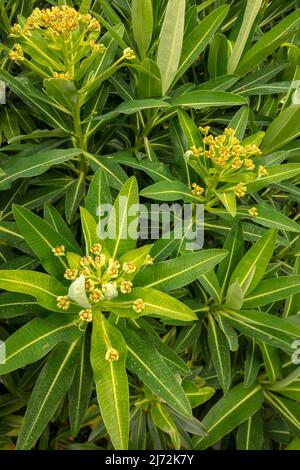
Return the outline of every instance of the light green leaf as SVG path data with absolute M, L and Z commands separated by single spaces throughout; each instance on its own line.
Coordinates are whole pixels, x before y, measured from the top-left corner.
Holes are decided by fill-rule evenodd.
M 103 421 L 110 437 L 113 445 L 116 450 L 126 450 L 128 447 L 129 423 L 129 394 L 126 370 L 126 354 L 127 356 L 126 344 L 122 335 L 112 324 L 105 319 L 101 312 L 98 312 L 94 314 L 91 351 L 91 362 L 94 373 L 94 377 L 96 385 L 97 396 Z M 110 360 L 108 356 L 111 353 L 116 355 Z M 116 360 L 113 360 L 115 356 Z
M 172 407 L 180 413 L 186 416 L 191 416 L 191 409 L 190 404 L 176 378 L 163 359 L 153 346 L 151 342 L 145 341 L 139 334 L 138 330 L 136 331 L 126 328 L 123 332 L 128 351 L 127 366 L 131 372 L 137 374 L 142 381 L 151 389 L 153 393 L 157 395 Z
M 42 358 L 60 342 L 65 342 L 70 343 L 78 339 L 81 333 L 74 323 L 77 318 L 71 315 L 61 315 L 53 314 L 45 318 L 36 318 L 20 328 L 5 341 L 6 353 L 6 360 L 4 364 L 0 364 L 0 375 L 8 373 L 35 362 Z
M 256 288 L 249 294 L 245 297 L 244 301 L 243 308 L 251 308 L 265 305 L 285 299 L 291 295 L 300 293 L 300 275 L 290 275 L 288 276 L 282 276 L 272 279 L 262 280 Z
M 263 394 L 262 387 L 257 384 L 251 387 L 247 388 L 246 389 L 243 383 L 237 385 L 233 388 L 210 409 L 202 421 L 208 433 L 208 436 L 203 438 L 196 438 L 194 442 L 194 448 L 202 450 L 208 448 L 228 434 L 239 425 L 257 412 L 261 408 L 263 401 Z
M 78 353 L 77 342 L 69 344 L 64 343 L 58 346 L 53 352 L 46 363 L 41 372 L 36 383 L 27 406 L 23 424 L 18 437 L 17 446 L 17 450 L 30 450 L 40 436 L 57 409 L 61 400 L 70 386 L 75 372 L 76 364 L 76 357 Z
M 18 227 L 25 240 L 34 253 L 38 256 L 45 269 L 51 274 L 58 277 L 59 279 L 63 279 L 63 275 L 67 267 L 65 257 L 61 256 L 54 256 L 52 249 L 59 246 L 64 245 L 66 251 L 77 251 L 77 247 L 70 244 L 70 241 L 57 231 L 50 225 L 41 218 L 27 209 L 20 206 L 15 205 L 13 209 L 14 216 Z
M 232 326 L 246 335 L 254 338 L 288 352 L 293 352 L 292 343 L 300 337 L 300 328 L 286 320 L 276 316 L 261 312 L 253 311 L 242 311 L 238 312 L 231 310 L 230 313 L 221 312 L 230 322 Z
M 228 344 L 222 332 L 219 328 L 212 315 L 208 315 L 208 343 L 211 354 L 214 367 L 217 373 L 219 382 L 221 387 L 225 394 L 229 390 L 231 382 L 231 367 L 230 354 Z
M 43 174 L 52 166 L 65 162 L 75 157 L 80 154 L 80 150 L 75 148 L 76 149 L 53 149 L 36 153 L 29 158 L 27 156 L 22 158 L 18 156 L 14 157 L 10 157 L 10 159 L 2 163 L 2 169 L 5 175 L 0 178 L 0 189 L 8 189 L 14 181 L 20 178 L 27 178 Z
M 133 0 L 132 5 L 132 26 L 134 38 L 138 46 L 139 52 L 142 60 L 146 55 L 151 42 L 152 37 L 153 25 L 153 19 L 152 4 L 151 0 Z
M 148 288 L 153 287 L 160 290 L 169 291 L 189 284 L 203 274 L 211 269 L 223 259 L 227 256 L 228 251 L 217 249 L 209 249 L 187 254 L 174 259 L 157 263 L 138 273 L 135 279 L 135 285 L 143 286 Z
M 240 27 L 239 32 L 233 47 L 228 63 L 228 73 L 234 73 L 236 69 L 246 45 L 251 32 L 252 27 L 259 12 L 262 5 L 263 0 L 247 0 L 246 6 L 244 14 L 242 23 Z
M 256 287 L 263 275 L 267 267 L 274 250 L 276 239 L 276 230 L 271 229 L 249 249 L 237 265 L 232 274 L 229 283 L 230 286 L 237 278 L 242 289 L 243 288 L 250 274 L 255 267 L 255 271 L 250 284 L 247 289 L 247 293 L 249 293 Z
M 175 77 L 179 65 L 182 48 L 184 28 L 185 0 L 169 0 L 161 30 L 157 55 L 157 63 L 160 69 L 162 82 L 162 90 L 163 94 L 166 94 Z
M 236 73 L 240 75 L 244 75 L 256 66 L 266 57 L 278 48 L 287 37 L 293 33 L 299 24 L 300 10 L 297 9 L 278 23 L 278 24 L 273 27 L 247 51 L 237 68 Z
M 33 271 L 23 270 L 0 270 L 0 288 L 13 292 L 18 292 L 24 294 L 28 294 L 36 298 L 39 304 L 48 310 L 61 313 L 62 314 L 63 311 L 57 307 L 57 297 L 67 295 L 68 288 L 55 279 L 46 274 Z M 78 312 L 78 306 L 71 304 L 69 309 L 65 311 L 69 314 Z
M 180 106 L 189 107 L 197 109 L 203 109 L 213 107 L 222 107 L 244 105 L 248 103 L 245 97 L 222 91 L 205 91 L 199 90 L 184 94 L 179 97 L 175 98 L 171 100 L 171 106 Z
M 111 212 L 108 222 L 108 228 L 115 229 L 115 233 L 106 240 L 106 245 L 113 258 L 115 258 L 125 253 L 130 250 L 135 248 L 137 239 L 137 235 L 138 219 L 139 215 L 138 210 L 138 187 L 135 177 L 130 177 L 122 188 L 115 202 L 114 207 L 115 210 Z
M 249 192 L 255 192 L 273 183 L 277 183 L 285 180 L 290 179 L 296 176 L 300 173 L 300 165 L 296 163 L 287 163 L 289 164 L 276 165 L 268 167 L 268 175 L 260 178 L 247 184 L 247 188 Z
M 263 141 L 262 145 L 262 149 L 264 154 L 268 154 L 282 147 L 300 135 L 300 127 L 299 123 L 300 119 L 300 108 L 299 104 L 292 104 L 282 111 L 273 121 L 268 128 Z
M 183 303 L 167 294 L 151 288 L 147 286 L 146 288 L 141 287 L 133 288 L 130 294 L 119 294 L 118 297 L 104 303 L 105 307 L 115 313 L 115 314 L 123 317 L 136 318 L 142 314 L 161 318 L 168 318 L 183 321 L 192 321 L 198 319 L 191 309 Z M 138 299 L 142 299 L 144 303 L 144 308 L 142 312 L 138 314 L 133 310 L 133 302 Z M 133 285 L 136 285 L 135 280 Z
M 74 378 L 68 393 L 69 403 L 69 415 L 71 431 L 73 436 L 77 435 L 83 422 L 89 403 L 92 391 L 93 379 L 93 374 L 90 362 L 90 347 L 87 335 L 85 335 L 80 342 L 80 352 L 77 366 Z
M 184 39 L 181 57 L 179 67 L 176 74 L 174 82 L 177 82 L 186 71 L 198 58 L 203 51 L 211 41 L 215 33 L 227 15 L 229 8 L 228 4 L 215 9 L 215 10 L 204 18 L 190 34 Z

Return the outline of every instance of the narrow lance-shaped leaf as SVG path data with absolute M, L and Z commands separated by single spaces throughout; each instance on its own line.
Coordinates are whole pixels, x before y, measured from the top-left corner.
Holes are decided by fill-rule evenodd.
M 54 149 L 36 153 L 29 158 L 27 157 L 12 157 L 1 165 L 2 169 L 5 174 L 4 176 L 0 177 L 0 188 L 1 190 L 10 188 L 11 184 L 16 180 L 22 178 L 27 178 L 43 174 L 52 166 L 63 163 L 75 157 L 80 154 L 80 149 Z
M 91 362 L 94 373 L 98 401 L 100 406 L 101 415 L 113 445 L 115 449 L 124 450 L 128 449 L 129 421 L 129 394 L 126 370 L 126 344 L 122 335 L 112 324 L 105 319 L 101 312 L 98 312 L 94 314 L 91 351 Z
M 288 321 L 279 317 L 262 312 L 250 311 L 242 311 L 238 312 L 234 311 L 230 311 L 231 314 L 223 312 L 221 313 L 226 316 L 234 328 L 248 336 L 249 336 L 276 347 L 288 352 L 293 352 L 292 343 L 299 338 L 300 332 L 300 328 Z
M 87 335 L 85 335 L 81 338 L 80 345 L 80 353 L 78 357 L 78 362 L 74 378 L 68 394 L 69 402 L 69 416 L 72 435 L 77 435 L 85 417 L 92 391 L 93 379 L 93 373 L 90 362 L 90 347 Z
M 162 81 L 162 91 L 164 95 L 169 88 L 176 74 L 180 59 L 183 41 L 184 25 L 185 0 L 169 0 L 166 11 L 161 31 L 157 55 L 157 62 L 160 69 Z
M 208 343 L 212 357 L 213 364 L 215 369 L 217 373 L 219 382 L 222 388 L 225 393 L 229 390 L 231 381 L 231 369 L 230 354 L 228 344 L 222 332 L 213 318 L 210 314 L 208 317 Z
M 234 387 L 210 409 L 202 421 L 203 424 L 207 430 L 208 436 L 203 438 L 196 438 L 194 442 L 194 448 L 202 450 L 208 448 L 228 434 L 240 424 L 254 414 L 261 408 L 263 401 L 263 394 L 262 387 L 258 384 L 248 388 L 246 388 L 242 382 Z
M 105 302 L 105 307 L 109 309 L 117 315 L 124 317 L 135 318 L 139 317 L 141 314 L 163 318 L 185 321 L 192 321 L 197 319 L 197 318 L 193 311 L 185 304 L 165 293 L 149 287 L 138 287 L 132 289 L 131 293 L 127 294 L 121 294 L 109 301 Z M 140 299 L 143 301 L 143 310 L 137 314 L 133 308 L 135 300 L 136 301 Z
M 75 325 L 75 319 L 73 315 L 60 316 L 55 313 L 45 318 L 36 318 L 20 328 L 5 341 L 6 355 L 6 360 L 4 364 L 0 364 L 0 375 L 8 373 L 37 361 L 43 357 L 61 341 L 68 342 L 75 341 L 81 334 L 80 330 Z
M 181 58 L 180 59 L 180 63 L 174 80 L 174 84 L 197 59 L 205 48 L 209 44 L 215 33 L 227 15 L 229 8 L 227 4 L 215 9 L 215 10 L 204 18 L 190 34 L 184 39 Z
M 167 291 L 188 285 L 200 276 L 208 271 L 225 258 L 228 254 L 227 250 L 214 249 L 210 250 L 202 250 L 198 252 L 187 254 L 171 260 L 161 262 L 148 267 L 148 268 L 139 272 L 135 278 L 135 285 L 138 285 L 146 287 L 152 287 L 160 290 Z
M 13 211 L 18 227 L 25 240 L 32 250 L 39 258 L 45 269 L 52 275 L 61 279 L 63 279 L 63 275 L 67 267 L 66 261 L 64 256 L 54 256 L 52 249 L 63 245 L 66 251 L 77 252 L 77 246 L 73 246 L 68 239 L 58 232 L 50 225 L 41 218 L 27 209 L 20 206 L 15 205 Z
M 69 344 L 64 343 L 58 346 L 53 352 L 46 363 L 41 372 L 36 383 L 30 398 L 26 411 L 23 424 L 18 437 L 17 446 L 17 450 L 30 450 L 40 436 L 57 409 L 61 400 L 67 391 L 72 381 L 75 372 L 76 364 L 76 358 L 78 353 L 77 342 Z
M 148 387 L 157 395 L 169 404 L 170 406 L 186 416 L 191 416 L 191 410 L 189 402 L 180 386 L 177 382 L 175 377 L 161 356 L 155 349 L 152 344 L 140 336 L 138 331 L 134 331 L 130 329 L 126 328 L 123 332 L 126 342 L 128 351 L 127 366 L 131 372 L 137 374 Z
M 112 211 L 108 221 L 108 229 L 111 228 L 112 230 L 111 236 L 106 241 L 106 245 L 113 258 L 121 255 L 130 250 L 135 248 L 137 239 L 138 215 L 138 189 L 135 177 L 131 177 L 123 186 L 116 200 Z
M 153 26 L 153 21 L 152 4 L 151 0 L 133 0 L 132 5 L 132 25 L 134 37 L 136 42 L 138 46 L 139 52 L 142 59 L 146 56 L 146 54 L 151 42 Z
M 39 304 L 43 307 L 51 311 L 62 313 L 62 310 L 57 305 L 57 297 L 66 295 L 68 290 L 66 286 L 65 286 L 55 279 L 46 274 L 33 271 L 21 270 L 0 270 L 0 288 L 13 292 L 17 292 L 30 295 L 36 298 Z M 78 306 L 71 303 L 70 306 L 66 312 L 70 314 L 78 312 Z
M 267 267 L 274 250 L 276 239 L 276 230 L 271 229 L 248 250 L 236 267 L 231 276 L 229 283 L 229 285 L 234 283 L 237 278 L 242 289 L 245 285 L 252 270 L 254 270 L 254 274 L 250 283 L 247 288 L 247 292 L 249 293 L 256 287 L 263 275 Z

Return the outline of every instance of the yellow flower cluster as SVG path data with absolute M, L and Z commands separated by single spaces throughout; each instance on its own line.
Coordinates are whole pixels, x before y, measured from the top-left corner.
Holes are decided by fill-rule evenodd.
M 24 34 L 28 34 L 32 29 L 48 29 L 57 34 L 61 34 L 66 36 L 82 27 L 85 29 L 93 31 L 100 31 L 100 25 L 98 21 L 89 14 L 82 15 L 73 8 L 66 5 L 60 6 L 62 7 L 56 6 L 44 9 L 35 8 L 27 20 L 23 30 Z M 20 33 L 20 28 L 15 24 L 11 30 L 11 34 L 15 35 Z
M 128 60 L 132 60 L 136 58 L 135 51 L 129 47 L 125 49 L 124 48 L 123 54 L 124 58 L 126 58 Z
M 247 191 L 247 187 L 242 183 L 240 183 L 235 186 L 235 195 L 240 198 L 244 197 L 245 196 Z
M 65 73 L 61 72 L 56 72 L 53 74 L 53 78 L 55 78 L 65 80 L 72 80 L 72 75 L 68 72 Z
M 258 212 L 257 208 L 254 207 L 248 210 L 249 215 L 253 217 L 257 217 L 259 215 Z
M 199 197 L 203 196 L 204 192 L 205 192 L 204 188 L 203 188 L 195 183 L 193 183 L 192 186 L 193 189 L 192 192 L 194 195 Z
M 24 58 L 24 54 L 21 46 L 19 45 L 21 44 L 15 44 L 14 46 L 14 50 L 12 50 L 9 52 L 9 56 L 11 60 L 16 61 L 20 61 Z
M 119 353 L 116 349 L 112 348 L 109 348 L 106 353 L 105 356 L 105 360 L 109 362 L 111 362 L 119 360 Z
M 100 243 L 95 243 L 90 249 L 90 255 L 81 257 L 78 261 L 76 266 L 69 267 L 65 270 L 64 277 L 68 280 L 72 282 L 76 281 L 80 276 L 84 275 L 84 288 L 91 306 L 101 301 L 110 299 L 116 297 L 119 293 L 124 294 L 129 294 L 132 290 L 133 285 L 132 281 L 132 274 L 136 273 L 137 267 L 133 261 L 128 261 L 121 264 L 119 260 L 109 257 L 108 253 L 104 251 Z M 70 299 L 66 296 L 57 296 L 57 307 L 67 311 L 70 307 Z M 81 322 L 88 322 L 92 321 L 92 313 L 91 309 L 80 310 L 79 317 Z M 145 305 L 142 299 L 137 299 L 131 302 L 133 310 L 137 313 L 141 313 L 144 309 Z M 64 244 L 51 249 L 54 256 L 66 256 Z M 149 255 L 145 258 L 144 266 L 153 264 L 153 258 Z
M 237 169 L 244 168 L 251 171 L 255 169 L 255 165 L 251 157 L 262 154 L 261 153 L 260 149 L 254 144 L 243 146 L 240 142 L 234 135 L 234 130 L 230 128 L 225 129 L 224 133 L 215 137 L 208 133 L 210 128 L 208 127 L 200 127 L 200 131 L 204 134 L 203 140 L 204 146 L 203 148 L 192 147 L 191 150 L 194 156 L 198 157 L 202 156 L 212 161 L 215 166 L 226 169 Z

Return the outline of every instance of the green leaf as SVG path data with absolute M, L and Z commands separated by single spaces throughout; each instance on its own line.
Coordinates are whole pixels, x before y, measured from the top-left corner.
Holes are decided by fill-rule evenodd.
M 80 353 L 74 378 L 68 393 L 69 403 L 69 415 L 71 431 L 73 436 L 77 435 L 84 420 L 92 392 L 93 378 L 93 373 L 90 362 L 90 346 L 86 335 L 80 340 Z
M 127 366 L 131 372 L 137 374 L 144 383 L 151 389 L 153 393 L 157 395 L 172 407 L 180 413 L 186 416 L 191 416 L 191 411 L 190 404 L 176 378 L 163 359 L 153 346 L 151 342 L 149 342 L 140 336 L 138 330 L 136 331 L 127 328 L 122 331 L 126 342 L 128 351 Z
M 152 3 L 151 0 L 133 0 L 132 5 L 132 26 L 134 38 L 138 46 L 139 52 L 142 60 L 146 55 L 152 39 L 153 23 Z
M 188 148 L 184 149 L 187 150 L 194 146 L 198 148 L 202 146 L 203 142 L 201 134 L 193 119 L 184 111 L 178 108 L 177 112 L 179 120 L 180 125 L 184 134 L 187 144 Z
M 90 256 L 90 249 L 94 244 L 99 242 L 99 238 L 97 234 L 97 224 L 94 218 L 85 208 L 81 207 L 80 209 L 82 228 L 83 233 L 85 241 L 86 251 L 86 256 Z
M 156 427 L 165 433 L 169 434 L 173 448 L 176 450 L 180 449 L 181 442 L 179 433 L 177 427 L 172 419 L 171 414 L 161 402 L 157 402 L 152 404 L 151 409 L 151 417 Z
M 135 284 L 149 288 L 154 287 L 159 290 L 168 291 L 181 287 L 186 286 L 211 269 L 227 256 L 228 251 L 217 249 L 210 249 L 208 250 L 203 250 L 181 256 L 176 259 L 169 260 L 157 263 L 138 273 L 135 279 Z
M 285 180 L 290 179 L 296 176 L 300 173 L 300 168 L 299 164 L 295 163 L 287 163 L 289 164 L 276 165 L 268 167 L 268 175 L 262 177 L 247 184 L 247 190 L 250 192 L 256 192 L 272 183 L 277 183 Z
M 227 289 L 228 284 L 231 274 L 243 255 L 243 232 L 242 227 L 238 219 L 235 219 L 229 232 L 224 244 L 224 249 L 228 250 L 229 253 L 228 256 L 221 261 L 218 267 L 217 274 L 219 280 L 222 284 L 221 289 L 222 295 Z
M 162 89 L 163 95 L 166 94 L 176 75 L 179 64 L 182 49 L 184 28 L 185 0 L 169 0 L 167 6 L 165 15 L 160 34 L 157 56 L 157 63 L 160 69 L 162 82 Z
M 229 286 L 227 291 L 225 305 L 226 307 L 231 308 L 238 310 L 240 310 L 243 305 L 244 299 L 244 292 L 239 283 L 237 279 L 236 281 Z
M 228 4 L 215 9 L 215 10 L 204 18 L 190 34 L 184 39 L 181 57 L 179 67 L 176 74 L 174 82 L 177 82 L 181 77 L 197 59 L 211 41 L 215 33 L 227 15 L 229 8 Z
M 103 204 L 111 204 L 112 202 L 111 198 L 110 189 L 108 183 L 107 177 L 103 169 L 99 168 L 94 175 L 89 186 L 89 187 L 85 202 L 85 207 L 95 219 L 98 214 L 98 208 Z
M 219 193 L 216 193 L 217 197 L 218 197 L 225 208 L 230 214 L 233 217 L 235 217 L 237 209 L 236 206 L 236 197 L 234 191 L 230 192 Z
M 244 14 L 242 23 L 240 27 L 239 32 L 233 47 L 228 63 L 228 73 L 234 73 L 238 65 L 243 52 L 246 45 L 256 18 L 260 11 L 262 4 L 263 0 L 247 0 L 246 6 Z
M 100 169 L 104 172 L 106 176 L 110 186 L 115 189 L 119 190 L 127 180 L 127 176 L 120 166 L 116 164 L 108 159 L 104 159 L 103 157 L 95 156 L 89 153 L 84 152 L 84 155 L 88 158 L 92 168 L 96 171 Z
M 0 288 L 13 292 L 18 292 L 24 294 L 28 294 L 36 298 L 39 304 L 48 310 L 61 313 L 62 315 L 62 310 L 57 307 L 57 297 L 67 295 L 68 288 L 55 279 L 46 274 L 27 270 L 0 270 Z M 67 314 L 78 313 L 78 306 L 71 303 L 70 307 L 67 311 Z
M 20 206 L 14 205 L 13 212 L 18 227 L 25 240 L 34 253 L 37 255 L 45 269 L 52 275 L 57 277 L 63 280 L 63 275 L 68 266 L 64 256 L 54 256 L 52 249 L 59 246 L 64 245 L 66 251 L 77 251 L 77 247 L 72 245 L 68 239 L 58 232 L 50 225 L 41 218 L 30 211 Z
M 49 105 L 49 100 L 47 100 L 46 95 L 33 86 L 29 87 L 27 82 L 14 77 L 2 68 L 0 71 L 0 79 L 4 81 L 15 94 L 27 105 L 39 113 L 39 114 L 44 120 L 48 124 L 55 129 L 59 128 L 68 133 L 69 133 L 68 126 L 65 126 L 66 122 L 54 107 Z
M 129 114 L 133 114 L 146 109 L 161 108 L 169 107 L 170 106 L 168 102 L 156 99 L 154 99 L 149 98 L 149 99 L 138 100 L 140 99 L 126 101 L 114 109 L 116 113 Z
M 208 343 L 211 354 L 214 367 L 217 373 L 219 382 L 224 393 L 228 392 L 231 382 L 231 367 L 230 354 L 228 344 L 222 332 L 213 318 L 211 314 L 208 317 Z
M 113 258 L 115 258 L 125 253 L 130 250 L 135 248 L 137 239 L 138 215 L 138 187 L 135 177 L 130 177 L 122 188 L 115 202 L 114 207 L 115 210 L 111 212 L 108 222 L 108 227 L 115 228 L 115 233 L 106 240 L 106 245 Z M 135 209 L 133 212 L 133 206 Z
M 66 194 L 65 207 L 65 213 L 66 219 L 69 224 L 71 223 L 82 200 L 84 196 L 85 188 L 85 177 L 83 173 L 81 173 L 80 176 L 71 183 Z
M 252 416 L 246 421 L 242 423 L 239 427 L 236 438 L 236 442 L 237 450 L 258 450 L 262 449 L 263 444 L 264 440 L 264 429 L 262 417 L 260 411 Z
M 130 294 L 120 294 L 115 298 L 104 303 L 105 307 L 109 309 L 117 315 L 124 317 L 135 318 L 141 315 L 145 315 L 154 316 L 160 318 L 168 318 L 183 321 L 189 321 L 196 320 L 197 318 L 193 311 L 183 303 L 167 294 L 151 288 L 147 286 L 146 288 L 141 287 L 133 288 Z M 141 314 L 136 314 L 133 308 L 133 302 L 138 299 L 142 299 L 144 303 L 144 309 Z M 134 280 L 134 286 L 136 283 Z
M 222 91 L 205 91 L 199 90 L 184 94 L 179 97 L 175 98 L 171 100 L 171 106 L 179 106 L 190 107 L 196 109 L 203 109 L 213 107 L 222 107 L 243 105 L 247 104 L 247 100 L 243 97 L 235 94 Z
M 244 379 L 245 387 L 251 386 L 255 383 L 261 364 L 261 359 L 256 347 L 256 341 L 252 338 L 246 348 L 246 353 L 244 373 Z
M 268 391 L 265 394 L 266 399 L 275 410 L 280 413 L 283 419 L 288 425 L 292 432 L 296 437 L 300 438 L 300 413 L 299 404 L 288 399 L 279 396 Z
M 237 137 L 240 141 L 243 140 L 244 136 L 246 130 L 249 117 L 249 114 L 250 110 L 248 106 L 243 106 L 245 107 L 240 108 L 230 121 L 227 128 L 231 128 L 235 130 L 235 137 Z
M 173 372 L 185 376 L 190 374 L 190 370 L 182 358 L 169 346 L 165 343 L 147 321 L 146 319 L 141 318 L 135 322 L 140 326 L 139 333 L 142 338 L 146 338 L 148 342 L 152 344 L 157 351 L 163 358 Z
M 53 206 L 49 204 L 44 204 L 44 220 L 48 223 L 59 233 L 66 239 L 68 239 L 71 245 L 77 249 L 74 251 L 80 252 L 81 250 L 72 232 L 64 220 L 60 212 Z
M 236 73 L 240 75 L 244 75 L 260 63 L 263 59 L 269 55 L 279 47 L 287 37 L 293 33 L 298 25 L 300 14 L 300 10 L 297 9 L 278 23 L 278 24 L 273 27 L 247 51 L 236 69 Z
M 91 351 L 91 362 L 94 373 L 94 378 L 96 385 L 97 396 L 103 421 L 110 437 L 113 445 L 116 450 L 126 450 L 128 447 L 129 423 L 129 394 L 126 370 L 126 354 L 127 356 L 126 344 L 122 335 L 112 324 L 105 319 L 101 312 L 94 314 Z M 112 349 L 117 355 L 116 360 L 110 360 L 106 357 Z
M 184 390 L 186 395 L 190 402 L 192 408 L 194 408 L 204 403 L 210 399 L 215 393 L 215 390 L 211 387 L 204 387 L 198 388 L 200 387 L 192 382 L 186 380 L 182 382 L 182 387 Z
M 36 383 L 27 406 L 23 424 L 18 437 L 17 446 L 17 450 L 30 450 L 42 433 L 57 409 L 61 400 L 70 386 L 75 372 L 76 364 L 76 357 L 78 353 L 77 342 L 69 344 L 64 343 L 58 346 L 53 352 L 46 363 L 41 372 Z
M 281 365 L 279 355 L 279 350 L 272 346 L 266 344 L 262 342 L 258 342 L 263 358 L 264 365 L 268 379 L 271 384 L 275 382 L 279 378 L 281 377 Z
M 276 230 L 271 229 L 249 249 L 237 265 L 232 274 L 229 283 L 229 285 L 233 284 L 237 278 L 242 289 L 246 283 L 251 271 L 255 270 L 252 279 L 245 292 L 250 293 L 257 285 L 261 279 L 267 267 L 275 247 L 276 237 Z
M 296 222 L 280 212 L 269 207 L 265 205 L 259 205 L 261 204 L 255 206 L 258 212 L 258 216 L 255 217 L 255 221 L 263 226 L 270 228 L 274 228 L 279 230 L 295 232 L 300 232 L 300 225 Z M 246 215 L 248 218 L 249 216 L 248 210 L 249 212 L 250 206 L 249 209 L 244 209 L 237 211 L 241 214 Z
M 65 342 L 70 343 L 76 340 L 81 334 L 80 330 L 74 325 L 74 316 L 70 315 L 66 315 L 60 316 L 55 313 L 45 318 L 36 318 L 20 328 L 5 341 L 6 353 L 6 362 L 0 365 L 0 375 L 8 373 L 35 362 L 42 358 L 60 342 Z
M 184 183 L 180 181 L 173 181 L 169 182 L 165 181 L 161 181 L 153 184 L 143 189 L 140 193 L 141 196 L 161 201 L 174 201 L 182 199 L 186 202 L 192 202 L 198 201 L 199 203 L 199 198 L 193 195 L 189 187 Z
M 262 145 L 262 149 L 264 154 L 268 154 L 282 147 L 300 135 L 300 127 L 299 123 L 300 115 L 300 108 L 299 104 L 292 104 L 282 111 L 272 122 L 268 128 L 263 141 Z
M 300 328 L 299 328 L 286 320 L 266 313 L 253 311 L 249 310 L 250 311 L 242 311 L 238 312 L 232 311 L 229 313 L 221 312 L 230 322 L 234 328 L 248 336 L 252 337 L 261 341 L 288 352 L 293 352 L 292 343 L 300 337 Z
M 283 276 L 271 279 L 262 280 L 256 288 L 249 294 L 245 297 L 243 307 L 246 308 L 251 308 L 266 305 L 277 301 L 286 299 L 289 296 L 295 294 L 300 293 L 300 275 L 290 275 L 288 276 Z
M 202 421 L 208 433 L 208 436 L 203 438 L 196 438 L 194 442 L 194 448 L 200 450 L 208 448 L 228 434 L 239 425 L 257 412 L 261 408 L 263 401 L 263 392 L 261 386 L 257 385 L 247 388 L 246 389 L 242 383 L 234 387 L 210 409 Z
M 76 149 L 56 149 L 44 151 L 36 153 L 29 158 L 27 156 L 22 158 L 18 156 L 9 157 L 11 158 L 2 164 L 2 169 L 6 175 L 0 178 L 0 190 L 10 188 L 12 182 L 20 178 L 27 178 L 43 174 L 52 166 L 65 162 L 75 157 L 80 154 L 80 150 L 75 148 Z

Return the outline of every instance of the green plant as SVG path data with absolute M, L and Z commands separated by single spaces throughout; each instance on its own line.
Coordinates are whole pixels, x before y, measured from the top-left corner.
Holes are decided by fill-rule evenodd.
M 300 176 L 299 115 L 299 1 L 274 0 L 85 0 L 21 1 L 1 0 L 0 5 L 0 79 L 6 84 L 6 103 L 0 106 L 0 337 L 6 345 L 6 362 L 0 364 L 0 449 L 8 449 L 198 449 L 279 450 L 300 448 L 299 376 L 300 302 L 299 180 Z M 170 220 L 165 233 L 163 216 L 155 218 L 155 230 L 162 229 L 158 240 L 150 230 L 143 238 L 138 214 L 152 227 L 151 209 L 161 203 Z M 176 210 L 168 212 L 166 202 L 179 208 L 190 203 L 192 217 L 178 238 Z M 190 230 L 204 230 L 204 245 L 188 248 Z M 204 220 L 197 219 L 199 204 L 204 211 Z M 99 210 L 108 205 L 107 217 Z

